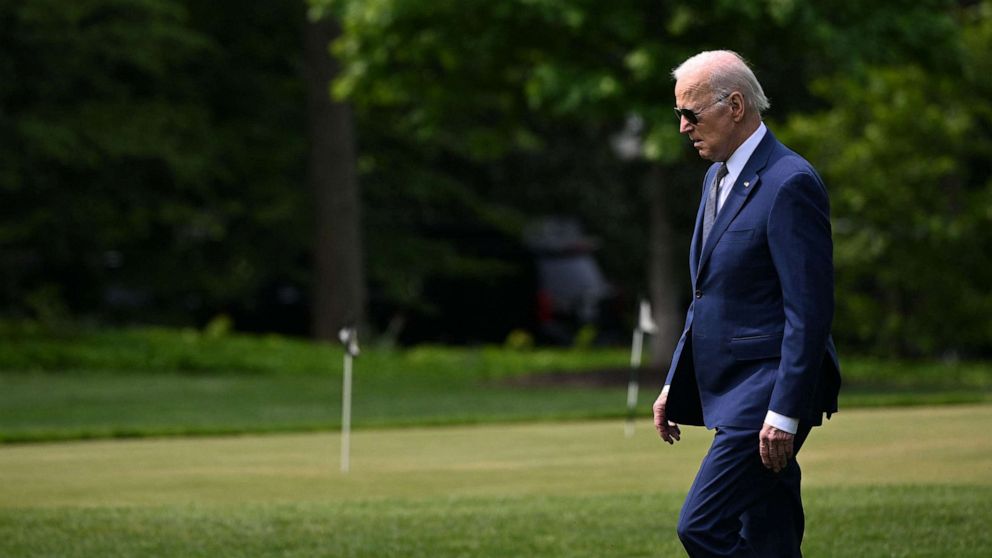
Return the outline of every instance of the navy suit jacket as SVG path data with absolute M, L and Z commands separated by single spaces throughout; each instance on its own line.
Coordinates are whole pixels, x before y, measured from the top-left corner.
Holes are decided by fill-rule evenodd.
M 690 252 L 690 273 L 694 292 L 682 335 L 676 347 L 666 382 L 670 386 L 666 411 L 669 421 L 713 427 L 730 426 L 760 429 L 769 410 L 816 425 L 836 410 L 840 381 L 839 364 L 830 332 L 834 308 L 832 248 L 828 193 L 821 179 L 808 162 L 784 146 L 768 130 L 741 172 L 718 215 L 705 245 L 700 245 L 704 203 L 718 167 L 715 163 L 706 174 Z

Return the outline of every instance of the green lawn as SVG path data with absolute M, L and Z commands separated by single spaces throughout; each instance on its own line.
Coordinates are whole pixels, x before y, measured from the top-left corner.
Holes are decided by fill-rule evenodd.
M 0 373 L 0 442 L 191 434 L 328 430 L 340 426 L 340 375 L 279 375 L 203 374 L 194 376 L 162 373 L 125 375 L 87 372 L 71 374 L 33 373 Z M 627 388 L 520 388 L 470 377 L 441 384 L 411 377 L 391 384 L 390 379 L 357 375 L 354 381 L 353 420 L 356 428 L 392 426 L 456 424 L 623 416 Z M 649 412 L 649 403 L 644 396 L 642 412 Z
M 418 348 L 398 352 L 368 347 L 356 365 L 352 473 L 339 473 L 340 349 L 299 340 L 152 329 L 54 332 L 0 326 L 0 556 L 398 556 L 402 557 L 467 556 L 682 556 L 674 531 L 678 508 L 710 438 L 703 429 L 690 429 L 674 449 L 657 440 L 647 419 L 654 390 L 643 390 L 636 437 L 623 438 L 625 349 Z M 992 514 L 992 404 L 992 366 L 986 363 L 911 363 L 847 357 L 841 413 L 813 435 L 802 454 L 809 525 L 805 546 L 806 556 L 990 556 Z M 606 388 L 519 382 L 533 373 L 583 374 L 585 370 L 613 368 L 622 380 Z M 114 440 L 110 438 L 192 434 L 194 438 Z M 950 402 L 955 406 L 899 408 L 895 406 Z
M 340 374 L 150 373 L 117 373 L 85 371 L 69 373 L 35 372 L 0 372 L 0 442 L 261 432 L 329 430 L 340 426 Z M 358 369 L 354 382 L 353 420 L 355 428 L 620 417 L 625 415 L 626 388 L 619 386 L 592 388 L 564 386 L 520 387 L 469 373 L 440 379 L 415 375 L 403 377 Z M 931 390 L 912 389 L 870 390 L 848 389 L 842 392 L 841 408 L 876 406 L 982 402 L 992 399 L 986 390 L 939 389 Z M 640 395 L 639 414 L 648 417 L 655 392 L 646 386 Z
M 0 446 L 0 556 L 680 556 L 674 530 L 678 507 L 711 435 L 702 429 L 688 429 L 681 443 L 671 448 L 657 440 L 648 422 L 640 422 L 635 437 L 626 440 L 620 421 L 525 424 L 367 430 L 354 433 L 352 473 L 339 473 L 338 436 L 321 433 L 184 439 L 77 442 Z M 992 438 L 986 433 L 992 421 L 992 405 L 848 411 L 813 433 L 802 455 L 808 516 L 806 556 L 987 556 L 992 544 Z
M 158 329 L 84 330 L 62 333 L 0 326 L 0 443 L 32 441 L 145 436 L 331 430 L 340 424 L 341 351 L 337 347 L 275 336 L 224 335 L 214 336 L 194 331 Z M 625 414 L 626 348 L 504 350 L 498 347 L 420 347 L 399 351 L 370 346 L 356 362 L 353 406 L 355 428 L 621 417 Z M 852 357 L 845 359 L 841 408 L 952 403 L 992 402 L 992 366 L 988 363 L 903 363 Z M 510 381 L 534 374 L 554 372 L 573 377 L 591 370 L 613 369 L 614 384 L 599 387 L 543 384 L 523 386 Z M 640 415 L 648 416 L 656 388 L 645 386 L 640 397 Z M 660 382 L 661 370 L 653 370 L 653 384 Z

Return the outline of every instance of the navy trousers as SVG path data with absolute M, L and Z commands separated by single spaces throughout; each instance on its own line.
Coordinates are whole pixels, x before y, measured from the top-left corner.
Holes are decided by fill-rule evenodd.
M 800 491 L 801 471 L 795 457 L 777 474 L 763 466 L 759 452 L 759 432 L 755 430 L 718 427 L 713 442 L 701 465 L 681 511 L 676 532 L 691 558 L 741 557 L 782 558 L 801 557 L 800 545 L 802 540 L 805 521 Z M 798 453 L 812 427 L 801 423 L 794 442 L 794 454 Z

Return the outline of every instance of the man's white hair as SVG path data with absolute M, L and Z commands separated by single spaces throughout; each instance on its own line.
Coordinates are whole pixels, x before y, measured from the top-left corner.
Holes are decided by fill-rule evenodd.
M 746 106 L 760 115 L 770 107 L 770 103 L 755 75 L 744 59 L 735 52 L 727 50 L 716 51 L 704 51 L 689 58 L 673 70 L 672 75 L 677 82 L 681 77 L 705 70 L 708 74 L 708 84 L 713 92 L 718 98 L 729 96 L 733 91 L 738 91 L 743 95 Z

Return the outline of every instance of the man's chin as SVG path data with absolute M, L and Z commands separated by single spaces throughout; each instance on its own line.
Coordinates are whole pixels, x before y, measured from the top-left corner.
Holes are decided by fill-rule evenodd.
M 691 141 L 690 145 L 696 150 L 700 157 L 707 158 L 708 150 L 704 142 L 696 140 L 698 141 Z

